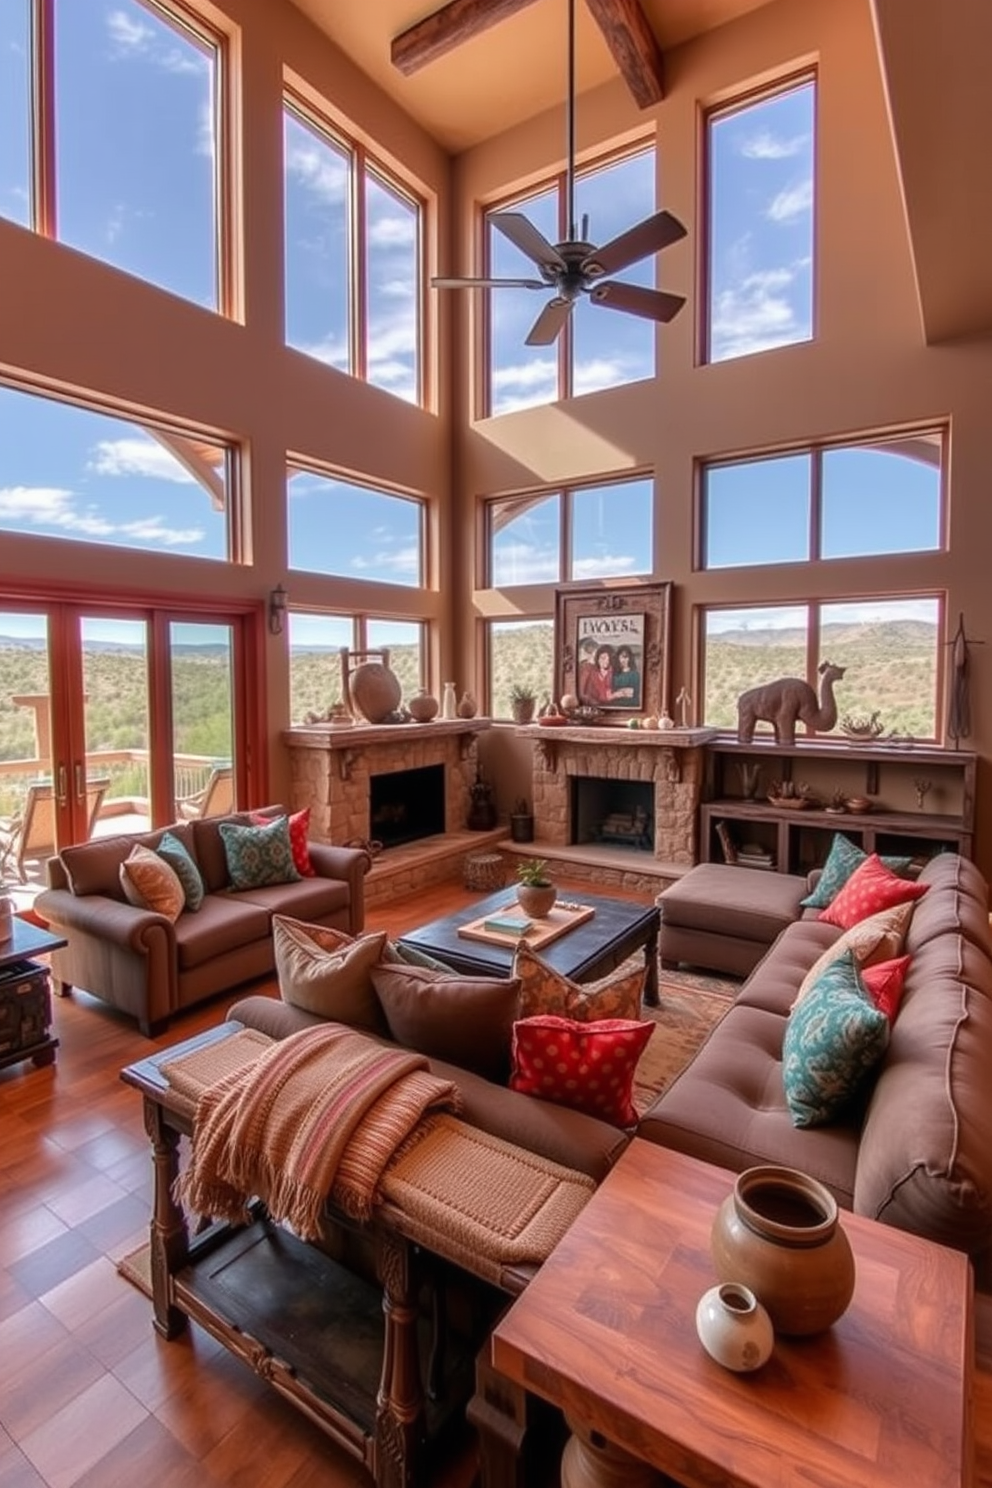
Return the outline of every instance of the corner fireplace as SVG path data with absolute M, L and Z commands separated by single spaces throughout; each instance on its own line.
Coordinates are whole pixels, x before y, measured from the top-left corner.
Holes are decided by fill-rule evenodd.
M 382 843 L 384 849 L 445 832 L 445 769 L 442 763 L 415 768 L 374 774 L 369 779 L 369 837 Z
M 571 776 L 571 844 L 576 845 L 590 843 L 654 853 L 655 789 L 653 782 L 599 777 Z

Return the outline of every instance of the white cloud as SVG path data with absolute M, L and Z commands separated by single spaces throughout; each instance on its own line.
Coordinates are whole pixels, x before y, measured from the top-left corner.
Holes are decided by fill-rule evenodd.
M 800 325 L 796 309 L 787 296 L 795 277 L 787 267 L 751 273 L 724 289 L 716 296 L 712 320 L 712 357 L 716 361 L 740 356 L 805 339 L 809 328 Z
M 189 43 L 181 44 L 170 37 L 164 23 L 158 28 L 138 19 L 132 14 L 123 10 L 115 10 L 108 13 L 106 25 L 111 44 L 111 56 L 116 60 L 128 60 L 135 57 L 146 59 L 165 71 L 177 74 L 199 74 L 208 65 L 207 58 Z
M 326 204 L 341 204 L 346 198 L 348 175 L 346 163 L 327 149 L 319 147 L 317 142 L 302 135 L 296 131 L 292 131 L 288 145 L 286 161 L 287 172 L 316 197 Z
M 360 574 L 367 570 L 408 575 L 417 573 L 420 556 L 418 547 L 414 545 L 393 551 L 386 549 L 379 549 L 367 557 L 359 555 L 352 559 L 351 567 Z
M 653 372 L 653 360 L 618 356 L 611 357 L 602 356 L 576 361 L 573 370 L 573 387 L 576 395 L 620 385 L 651 376 Z
M 379 215 L 369 226 L 368 241 L 374 247 L 410 246 L 416 239 L 416 218 L 411 214 Z
M 813 203 L 813 179 L 809 177 L 804 180 L 778 193 L 773 199 L 766 214 L 769 220 L 779 223 L 788 222 L 809 212 Z
M 104 476 L 137 476 L 170 481 L 179 484 L 195 484 L 194 478 L 165 447 L 155 441 L 138 438 L 123 438 L 116 440 L 106 440 L 96 443 L 94 456 L 87 463 L 87 469 Z
M 316 341 L 294 343 L 295 349 L 340 371 L 348 372 L 350 365 L 349 349 L 346 341 L 332 334 Z
M 65 532 L 96 539 L 110 538 L 118 534 L 145 542 L 159 543 L 165 546 L 190 546 L 203 540 L 205 533 L 201 528 L 176 529 L 168 527 L 160 517 L 151 517 L 127 523 L 116 523 L 92 506 L 82 510 L 76 509 L 74 493 L 64 487 L 0 487 L 0 522 L 17 530 L 30 525 L 41 530 L 55 528 Z
M 778 160 L 793 157 L 803 152 L 809 145 L 809 135 L 804 133 L 788 138 L 777 136 L 768 130 L 764 130 L 740 142 L 739 151 L 744 158 L 755 160 Z
M 501 576 L 497 583 L 514 585 L 557 581 L 559 570 L 558 547 L 549 545 L 539 547 L 535 544 L 524 542 L 516 542 L 511 544 L 501 544 L 499 548 L 498 561 Z

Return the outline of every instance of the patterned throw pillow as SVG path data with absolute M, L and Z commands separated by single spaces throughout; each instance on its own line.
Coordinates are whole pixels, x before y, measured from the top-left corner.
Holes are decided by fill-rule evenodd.
M 639 1020 L 646 970 L 644 966 L 616 970 L 608 976 L 586 984 L 576 983 L 548 965 L 524 942 L 516 947 L 512 973 L 520 979 L 521 989 L 517 1018 L 524 1019 L 541 1015 L 554 1015 L 583 1022 L 611 1019 Z
M 906 973 L 911 960 L 909 954 L 860 969 L 861 981 L 875 1006 L 885 1014 L 891 1024 L 895 1018 L 902 998 Z
M 299 880 L 300 876 L 293 861 L 287 817 L 282 815 L 262 826 L 244 825 L 222 822 L 218 827 L 223 844 L 231 885 L 236 890 L 252 889 Z
M 637 1113 L 632 1101 L 632 1089 L 637 1063 L 653 1032 L 654 1023 L 615 1019 L 580 1022 L 549 1014 L 516 1021 L 513 1028 L 513 1069 L 509 1083 L 512 1089 L 589 1114 L 622 1128 L 636 1124 Z
M 791 1012 L 785 1030 L 782 1061 L 784 1094 L 795 1127 L 820 1126 L 843 1112 L 858 1092 L 869 1071 L 880 1061 L 888 1045 L 889 1018 L 865 996 L 852 953 L 848 952 L 826 969 L 814 988 Z
M 298 873 L 302 877 L 316 876 L 316 871 L 309 855 L 309 841 L 310 807 L 288 815 L 289 834 L 293 860 Z M 273 820 L 272 816 L 267 816 L 259 812 L 250 812 L 250 820 L 253 825 L 265 825 Z
M 173 869 L 180 881 L 184 892 L 185 908 L 192 912 L 198 911 L 202 906 L 205 894 L 205 887 L 197 865 L 183 843 L 171 833 L 165 832 L 154 851 Z
M 182 884 L 173 868 L 153 851 L 143 845 L 135 844 L 126 860 L 120 865 L 119 874 L 122 889 L 128 902 L 137 907 L 151 910 L 164 916 L 174 923 L 184 908 L 185 896 Z
M 326 1019 L 379 1033 L 387 1032 L 385 1019 L 372 983 L 370 968 L 380 960 L 387 939 L 385 931 L 354 937 L 340 931 L 277 914 L 272 917 L 275 967 L 281 996 L 285 1002 Z
M 819 912 L 819 919 L 846 929 L 887 908 L 920 899 L 928 890 L 928 884 L 903 879 L 884 866 L 877 854 L 873 853 L 857 868 L 837 895 L 827 907 Z
M 850 949 L 860 970 L 901 955 L 905 937 L 913 911 L 913 903 L 906 903 L 885 911 L 860 922 L 849 929 L 822 953 L 806 974 L 798 990 L 793 1007 L 803 999 L 828 966 Z
M 802 907 L 822 909 L 828 906 L 858 867 L 866 860 L 868 854 L 842 833 L 835 833 L 829 853 L 814 889 L 800 902 Z M 912 864 L 912 857 L 884 856 L 880 859 L 884 865 L 900 876 L 905 876 Z
M 410 965 L 381 962 L 372 968 L 372 982 L 386 1017 L 392 1039 L 406 1048 L 461 1067 L 492 1081 L 504 1083 L 509 1072 L 511 1035 L 519 994 L 519 983 L 515 977 L 483 977 Z

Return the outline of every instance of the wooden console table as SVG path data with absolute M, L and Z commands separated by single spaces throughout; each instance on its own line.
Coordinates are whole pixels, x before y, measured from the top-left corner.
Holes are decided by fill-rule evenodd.
M 777 1339 L 771 1360 L 753 1375 L 733 1375 L 711 1360 L 698 1341 L 693 1320 L 698 1299 L 714 1281 L 708 1241 L 713 1215 L 733 1184 L 733 1174 L 635 1138 L 526 1290 L 497 1325 L 491 1340 L 493 1370 L 503 1386 L 502 1412 L 508 1422 L 522 1419 L 521 1398 L 528 1392 L 561 1408 L 579 1434 L 583 1485 L 643 1482 L 644 1462 L 691 1488 L 719 1482 L 733 1488 L 826 1484 L 836 1488 L 968 1487 L 972 1480 L 973 1284 L 967 1256 L 847 1212 L 841 1217 L 854 1251 L 858 1276 L 852 1304 L 837 1324 L 817 1338 Z M 517 1480 L 506 1468 L 505 1433 L 482 1431 L 483 1481 L 487 1488 Z M 618 1476 L 614 1442 L 635 1456 L 629 1476 Z

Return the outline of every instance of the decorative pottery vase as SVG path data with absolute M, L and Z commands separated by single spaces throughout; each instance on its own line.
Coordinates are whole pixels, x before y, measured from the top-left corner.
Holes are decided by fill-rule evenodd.
M 839 1221 L 837 1202 L 823 1184 L 799 1171 L 779 1166 L 759 1166 L 738 1174 L 734 1187 L 715 1215 L 711 1235 L 711 1251 L 716 1272 L 721 1281 L 738 1283 L 750 1289 L 767 1310 L 776 1333 L 795 1336 L 819 1333 L 833 1324 L 846 1310 L 854 1292 L 855 1268 L 850 1243 Z
M 379 662 L 365 662 L 354 669 L 349 678 L 349 689 L 352 702 L 355 707 L 370 724 L 382 723 L 400 705 L 402 694 L 401 683 L 395 674 L 386 666 Z
M 705 1350 L 717 1363 L 734 1372 L 750 1372 L 761 1367 L 771 1355 L 774 1342 L 774 1332 L 769 1314 L 750 1289 L 738 1283 L 727 1282 L 711 1288 L 700 1299 L 696 1312 L 696 1330 Z
M 450 720 L 457 718 L 457 702 L 455 686 L 454 682 L 444 682 L 443 687 L 443 695 L 441 707 L 441 714 L 444 719 Z
M 654 1468 L 629 1453 L 579 1421 L 566 1418 L 572 1433 L 565 1446 L 561 1461 L 560 1474 L 560 1488 L 657 1488 L 661 1480 Z
M 422 688 L 410 698 L 407 706 L 413 720 L 419 723 L 430 722 L 437 714 L 439 707 L 438 699 Z
M 545 918 L 554 906 L 557 896 L 557 887 L 553 885 L 542 886 L 523 884 L 518 884 L 517 889 L 517 901 L 524 913 L 533 918 Z
M 468 692 L 464 692 L 461 699 L 458 704 L 457 711 L 458 717 L 464 719 L 470 719 L 475 717 L 477 712 L 477 704 L 472 694 Z

